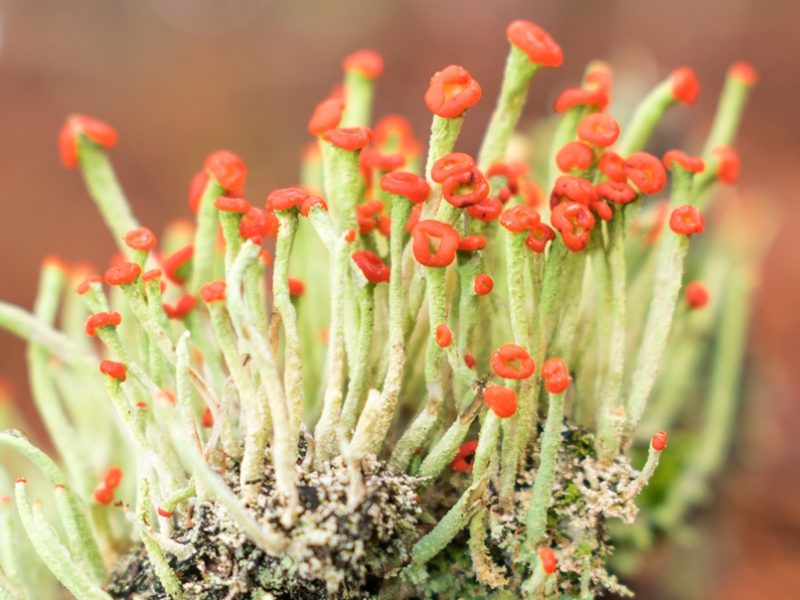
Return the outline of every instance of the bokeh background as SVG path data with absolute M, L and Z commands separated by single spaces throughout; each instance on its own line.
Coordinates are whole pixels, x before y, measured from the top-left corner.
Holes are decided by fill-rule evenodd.
M 745 166 L 737 193 L 747 202 L 766 204 L 782 224 L 764 263 L 749 347 L 751 399 L 744 408 L 731 466 L 717 487 L 714 507 L 697 513 L 697 538 L 682 546 L 661 548 L 634 585 L 644 599 L 800 598 L 800 411 L 797 406 L 800 375 L 800 238 L 794 230 L 799 220 L 800 112 L 797 107 L 800 42 L 800 2 L 789 0 L 552 1 L 392 0 L 0 0 L 0 297 L 29 307 L 33 299 L 39 264 L 46 253 L 105 266 L 113 244 L 77 175 L 62 168 L 57 159 L 55 136 L 67 113 L 84 112 L 114 124 L 122 141 L 112 157 L 139 219 L 157 232 L 170 220 L 186 215 L 187 182 L 210 150 L 228 146 L 250 163 L 249 197 L 261 198 L 272 188 L 296 183 L 299 151 L 307 140 L 305 125 L 309 112 L 339 78 L 341 57 L 366 46 L 382 52 L 387 66 L 377 94 L 377 115 L 398 111 L 409 116 L 419 136 L 425 138 L 430 118 L 421 99 L 430 74 L 450 63 L 464 64 L 483 85 L 485 99 L 469 114 L 459 148 L 475 152 L 497 91 L 507 48 L 503 33 L 507 22 L 520 16 L 541 23 L 563 46 L 566 58 L 563 68 L 542 73 L 534 82 L 524 119 L 548 115 L 555 93 L 578 80 L 588 59 L 606 58 L 617 72 L 624 97 L 634 97 L 678 65 L 695 67 L 704 88 L 695 107 L 676 109 L 660 135 L 691 130 L 687 150 L 697 150 L 711 118 L 726 66 L 741 57 L 752 61 L 761 74 L 737 144 Z M 0 331 L 0 373 L 10 384 L 20 405 L 29 406 L 22 343 Z

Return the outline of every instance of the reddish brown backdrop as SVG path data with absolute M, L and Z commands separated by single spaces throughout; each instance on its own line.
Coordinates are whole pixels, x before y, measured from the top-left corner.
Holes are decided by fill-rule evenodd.
M 565 67 L 536 79 L 525 116 L 545 115 L 556 90 L 575 81 L 589 58 L 605 58 L 618 68 L 639 68 L 646 85 L 682 63 L 696 68 L 704 87 L 700 102 L 678 124 L 703 132 L 711 115 L 724 70 L 731 61 L 747 57 L 763 76 L 748 111 L 738 145 L 745 163 L 740 188 L 749 201 L 768 203 L 780 211 L 783 226 L 764 266 L 750 350 L 759 388 L 758 401 L 745 408 L 744 428 L 728 478 L 720 487 L 716 511 L 698 516 L 700 540 L 692 547 L 658 553 L 638 586 L 643 598 L 792 598 L 800 587 L 800 486 L 796 437 L 800 431 L 796 406 L 800 353 L 799 243 L 792 224 L 800 218 L 797 199 L 798 115 L 797 111 L 800 4 L 791 0 L 558 1 L 327 1 L 281 2 L 265 0 L 36 0 L 0 1 L 0 297 L 28 307 L 32 301 L 39 263 L 44 255 L 54 252 L 69 261 L 89 260 L 102 267 L 113 245 L 76 173 L 65 171 L 57 161 L 55 135 L 66 114 L 80 110 L 116 125 L 122 141 L 113 158 L 140 220 L 157 231 L 169 220 L 184 214 L 186 182 L 209 150 L 226 146 L 244 155 L 251 167 L 250 192 L 255 199 L 274 187 L 294 183 L 308 113 L 338 78 L 340 57 L 358 47 L 374 47 L 385 56 L 387 68 L 377 99 L 378 113 L 404 112 L 423 137 L 429 122 L 421 97 L 430 73 L 453 62 L 465 65 L 483 85 L 486 99 L 469 114 L 461 147 L 474 151 L 497 89 L 506 50 L 503 28 L 512 18 L 525 17 L 543 24 L 565 48 Z M 13 382 L 19 403 L 29 403 L 21 342 L 0 332 L 0 373 Z

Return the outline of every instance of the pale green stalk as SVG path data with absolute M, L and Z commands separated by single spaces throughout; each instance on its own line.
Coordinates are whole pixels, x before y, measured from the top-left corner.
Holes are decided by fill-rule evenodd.
M 374 285 L 365 280 L 355 285 L 360 286 L 357 292 L 359 300 L 359 327 L 357 335 L 358 342 L 356 351 L 350 371 L 351 375 L 340 418 L 340 424 L 347 436 L 355 427 L 362 408 L 368 385 L 369 365 L 369 357 L 373 339 L 374 325 Z
M 224 189 L 214 177 L 209 175 L 207 183 L 199 202 L 197 217 L 197 226 L 195 232 L 191 280 L 188 288 L 190 292 L 197 293 L 201 286 L 213 280 L 213 268 L 216 249 L 218 218 L 219 212 L 215 205 L 216 199 L 225 193 Z
M 484 404 L 482 395 L 476 395 L 472 402 L 464 412 L 460 414 L 430 451 L 421 464 L 416 476 L 434 478 L 439 476 L 458 454 L 460 446 L 468 433 L 471 426 Z
M 616 145 L 616 152 L 624 157 L 643 149 L 656 127 L 663 118 L 668 108 L 674 105 L 677 101 L 673 95 L 671 75 L 654 87 L 642 100 L 638 105 L 632 117 L 626 126 L 621 128 L 622 133 Z
M 47 567 L 66 588 L 78 598 L 82 600 L 111 600 L 110 596 L 101 590 L 83 571 L 72 559 L 67 549 L 60 542 L 56 530 L 43 517 L 40 503 L 35 503 L 32 510 L 28 502 L 26 490 L 26 481 L 18 480 L 15 486 L 15 499 L 18 512 L 27 535 L 38 555 Z
M 449 544 L 462 529 L 466 527 L 472 517 L 481 506 L 483 497 L 488 483 L 488 478 L 482 477 L 470 485 L 455 504 L 430 532 L 415 544 L 412 549 L 412 562 L 409 568 L 417 568 L 423 565 L 434 557 Z
M 141 531 L 140 536 L 148 557 L 149 563 L 165 592 L 174 600 L 184 600 L 187 596 L 183 593 L 180 580 L 170 566 L 162 548 L 146 531 L 152 526 L 152 501 L 150 491 L 150 481 L 146 478 L 140 478 L 137 494 L 137 517 Z
M 77 136 L 77 140 L 80 170 L 89 191 L 114 238 L 115 242 L 123 253 L 127 254 L 129 250 L 124 241 L 125 234 L 139 226 L 138 222 L 132 213 L 127 200 L 120 186 L 107 155 L 103 149 L 83 134 Z
M 66 534 L 71 553 L 80 563 L 94 581 L 99 582 L 105 579 L 106 569 L 85 512 L 85 507 L 71 489 L 65 487 L 66 477 L 56 463 L 40 449 L 29 442 L 21 432 L 13 430 L 0 431 L 0 444 L 14 449 L 36 465 L 45 475 L 55 488 L 55 495 L 58 512 Z
M 297 211 L 277 211 L 277 216 L 280 224 L 277 239 L 273 272 L 273 296 L 274 306 L 280 315 L 285 337 L 284 389 L 287 401 L 290 434 L 295 443 L 298 438 L 302 422 L 302 414 L 304 403 L 304 395 L 302 373 L 302 359 L 296 312 L 289 293 L 288 278 L 289 261 L 297 227 Z
M 339 127 L 356 127 L 369 125 L 374 92 L 374 80 L 357 70 L 351 70 L 346 72 L 344 81 L 345 105 Z
M 526 523 L 527 529 L 525 543 L 528 552 L 532 554 L 546 536 L 547 514 L 551 497 L 559 449 L 561 442 L 564 412 L 564 393 L 550 393 L 547 418 L 541 440 L 540 460 L 537 471 L 530 503 L 526 517 Z
M 507 58 L 500 92 L 495 109 L 486 130 L 478 157 L 479 168 L 484 171 L 495 162 L 504 160 L 508 144 L 513 134 L 526 99 L 530 82 L 533 77 L 542 67 L 532 63 L 524 52 L 512 45 Z

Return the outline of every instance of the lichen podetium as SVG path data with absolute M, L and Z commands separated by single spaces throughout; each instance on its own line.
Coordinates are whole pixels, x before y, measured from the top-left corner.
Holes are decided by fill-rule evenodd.
M 644 151 L 668 109 L 695 101 L 700 89 L 692 69 L 682 66 L 654 88 L 622 126 L 608 113 L 613 75 L 605 63 L 589 64 L 582 84 L 560 93 L 544 152 L 516 129 L 532 81 L 541 70 L 562 65 L 562 49 L 541 27 L 517 20 L 506 30 L 510 48 L 499 98 L 477 158 L 456 149 L 462 124 L 484 91 L 467 69 L 452 64 L 433 76 L 423 100 L 434 115 L 427 157 L 403 116 L 386 115 L 369 128 L 375 82 L 384 69 L 382 57 L 365 49 L 345 59 L 343 85 L 314 110 L 298 185 L 271 191 L 259 207 L 246 200 L 247 166 L 229 149 L 212 152 L 190 184 L 189 202 L 196 224 L 174 223 L 159 238 L 134 217 L 107 155 L 118 140 L 114 128 L 88 116 L 70 116 L 59 136 L 62 162 L 80 172 L 122 252 L 102 275 L 48 257 L 33 312 L 0 302 L 0 325 L 26 340 L 34 401 L 59 457 L 51 458 L 20 433 L 21 420 L 3 387 L 0 391 L 0 495 L 0 599 L 51 598 L 70 592 L 77 598 L 591 598 L 604 593 L 631 594 L 619 579 L 660 535 L 676 533 L 723 463 L 737 403 L 749 295 L 759 254 L 730 231 L 737 214 L 710 211 L 714 186 L 736 181 L 740 163 L 731 146 L 756 72 L 744 62 L 731 67 L 703 156 L 672 150 L 660 159 Z M 673 432 L 669 469 L 656 470 L 668 442 L 664 428 Z

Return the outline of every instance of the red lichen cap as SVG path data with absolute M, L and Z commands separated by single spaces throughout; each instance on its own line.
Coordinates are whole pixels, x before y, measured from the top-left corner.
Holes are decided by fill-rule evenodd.
M 608 180 L 599 184 L 596 188 L 599 196 L 612 202 L 619 204 L 626 204 L 634 200 L 638 197 L 638 193 L 629 185 L 625 182 Z
M 668 435 L 663 430 L 654 434 L 651 440 L 651 446 L 655 451 L 659 452 L 663 451 L 666 447 L 668 442 Z
M 100 146 L 106 148 L 111 148 L 115 146 L 118 140 L 117 132 L 113 127 L 99 120 L 83 115 L 74 115 L 69 117 L 61 129 L 58 136 L 60 157 L 63 164 L 69 168 L 74 168 L 78 162 L 77 134 L 82 134 Z
M 556 180 L 553 187 L 550 198 L 550 205 L 552 209 L 559 203 L 566 201 L 576 202 L 588 207 L 598 199 L 598 192 L 594 185 L 589 181 L 585 179 L 569 175 L 560 175 Z
M 584 250 L 589 242 L 591 232 L 595 225 L 595 220 L 593 215 L 587 207 L 577 202 L 562 202 L 553 208 L 551 215 L 551 223 L 561 233 L 564 244 L 569 250 L 576 252 Z
M 149 229 L 145 227 L 140 227 L 130 231 L 124 236 L 124 240 L 127 246 L 133 250 L 148 251 L 152 250 L 157 245 L 157 239 L 154 233 Z
M 239 224 L 239 232 L 243 239 L 250 239 L 256 237 L 266 237 L 274 235 L 278 229 L 278 221 L 276 216 L 269 210 L 263 210 L 257 207 L 251 206 L 249 210 L 244 214 Z
M 556 235 L 552 228 L 545 223 L 540 222 L 536 227 L 532 228 L 525 240 L 525 244 L 533 251 L 537 253 L 543 253 L 547 245 L 547 243 L 554 239 Z
M 669 225 L 673 232 L 680 235 L 690 235 L 703 232 L 704 228 L 704 218 L 701 212 L 695 207 L 688 205 L 683 205 L 673 210 L 670 216 Z
M 477 234 L 473 234 L 460 238 L 458 249 L 461 252 L 474 252 L 485 248 L 487 244 L 487 240 L 484 235 Z
M 358 151 L 365 147 L 370 141 L 372 137 L 372 133 L 371 129 L 364 127 L 352 127 L 348 128 L 333 128 L 326 131 L 323 135 L 324 139 L 339 148 L 350 151 Z
M 204 168 L 207 173 L 215 178 L 222 188 L 229 192 L 238 193 L 243 193 L 247 175 L 247 168 L 243 160 L 233 152 L 223 149 L 211 153 L 206 159 L 204 163 Z
M 555 159 L 557 167 L 564 173 L 568 173 L 574 170 L 581 171 L 588 170 L 594 162 L 595 158 L 592 149 L 585 143 L 578 141 L 566 143 L 558 152 Z
M 371 251 L 367 250 L 360 250 L 353 253 L 351 257 L 367 279 L 369 281 L 373 283 L 389 282 L 391 273 L 390 268 L 384 263 L 378 255 Z
M 739 61 L 730 66 L 728 71 L 728 75 L 748 86 L 752 86 L 756 84 L 758 80 L 758 72 L 749 62 L 743 61 Z
M 288 187 L 274 190 L 267 195 L 266 204 L 267 208 L 275 211 L 288 210 L 295 207 L 299 207 L 309 196 L 307 192 L 301 188 L 297 187 Z
M 104 277 L 106 284 L 114 286 L 130 284 L 136 281 L 141 273 L 141 268 L 137 263 L 125 261 L 117 264 L 106 271 Z
M 628 157 L 624 162 L 624 168 L 626 176 L 634 183 L 639 191 L 644 194 L 652 194 L 656 193 L 662 189 L 666 183 L 666 172 L 660 160 L 651 154 L 644 152 L 636 152 Z
M 125 364 L 109 360 L 103 360 L 99 365 L 100 372 L 123 383 L 126 379 L 127 370 Z
M 493 354 L 491 358 L 491 366 L 496 375 L 508 379 L 527 379 L 535 372 L 535 365 L 534 361 L 527 351 L 519 345 L 508 343 L 500 346 Z
M 321 210 L 327 211 L 328 209 L 327 205 L 324 199 L 320 197 L 316 196 L 309 196 L 304 200 L 300 206 L 300 211 L 302 216 L 308 217 L 311 210 L 314 206 L 320 206 Z
M 677 163 L 682 168 L 692 173 L 703 172 L 705 165 L 701 157 L 691 156 L 679 149 L 668 150 L 664 155 L 663 160 L 664 165 L 667 169 L 671 168 L 673 163 Z
M 688 305 L 694 309 L 700 309 L 707 305 L 710 298 L 709 292 L 706 286 L 701 282 L 695 281 L 687 284 L 685 290 L 685 298 Z
M 550 393 L 556 394 L 564 392 L 568 388 L 570 381 L 570 374 L 566 363 L 563 359 L 554 357 L 546 360 L 542 366 L 542 376 L 545 381 L 545 386 Z
M 115 327 L 121 325 L 122 318 L 119 313 L 112 311 L 108 311 L 104 312 L 101 312 L 90 315 L 85 324 L 85 333 L 90 336 L 95 336 L 98 328 L 109 326 Z
M 484 200 L 488 195 L 490 191 L 490 186 L 487 180 L 484 176 L 476 167 L 468 171 L 452 175 L 445 179 L 442 185 L 442 192 L 447 202 L 458 208 L 464 208 L 478 203 Z
M 618 154 L 612 151 L 606 150 L 600 156 L 598 163 L 599 170 L 611 180 L 619 182 L 625 182 L 627 179 L 624 168 L 624 159 Z
M 616 120 L 610 115 L 606 113 L 593 113 L 582 118 L 578 125 L 577 132 L 578 137 L 583 141 L 592 145 L 605 148 L 612 145 L 616 140 L 620 133 L 620 127 Z
M 361 49 L 350 54 L 343 60 L 342 67 L 345 72 L 357 72 L 370 79 L 375 79 L 382 73 L 384 66 L 383 59 L 379 53 L 369 49 Z
M 435 220 L 425 220 L 417 223 L 412 232 L 413 242 L 412 248 L 415 258 L 420 264 L 430 267 L 446 267 L 455 260 L 459 242 L 459 235 L 453 227 L 445 223 Z
M 478 274 L 473 281 L 473 289 L 476 295 L 483 296 L 491 293 L 494 284 L 491 276 L 487 274 Z
M 469 353 L 465 353 L 463 357 L 465 365 L 466 365 L 468 369 L 472 369 L 474 368 L 476 364 L 476 360 L 474 356 L 473 355 Z
M 226 283 L 221 280 L 216 280 L 202 286 L 200 290 L 200 294 L 205 303 L 209 303 L 223 301 L 226 299 Z
M 478 446 L 478 440 L 476 439 L 462 443 L 455 458 L 453 460 L 450 465 L 452 470 L 458 472 L 472 472 L 474 455 Z
M 175 283 L 182 284 L 188 277 L 190 270 L 190 262 L 193 256 L 194 248 L 193 244 L 189 244 L 173 253 L 163 261 L 163 265 L 164 271 L 168 278 Z
M 452 341 L 452 333 L 449 327 L 446 324 L 442 323 L 436 326 L 434 338 L 435 337 L 436 344 L 442 348 L 448 348 Z
M 217 209 L 222 212 L 237 213 L 245 213 L 249 210 L 250 206 L 249 202 L 243 198 L 239 197 L 221 196 L 215 200 L 214 204 Z
M 114 491 L 104 485 L 100 485 L 93 493 L 93 497 L 96 502 L 101 505 L 110 505 L 114 500 Z
M 211 428 L 214 424 L 214 420 L 213 415 L 209 407 L 206 406 L 202 415 L 201 422 L 204 428 Z
M 98 275 L 94 274 L 90 274 L 77 286 L 76 291 L 79 295 L 83 295 L 91 289 L 91 285 L 95 283 L 102 283 L 102 278 Z
M 529 231 L 536 227 L 540 221 L 540 215 L 535 209 L 527 205 L 514 205 L 504 211 L 500 216 L 499 223 L 506 229 L 514 233 L 524 233 Z
M 194 307 L 196 303 L 196 297 L 193 295 L 188 293 L 183 295 L 172 305 L 164 303 L 162 307 L 166 315 L 171 319 L 180 319 L 186 316 Z
M 297 278 L 288 277 L 288 287 L 290 296 L 297 297 L 302 296 L 305 290 L 305 285 L 303 281 Z
M 436 115 L 443 118 L 453 118 L 458 117 L 480 100 L 482 93 L 481 86 L 463 66 L 451 65 L 436 73 L 431 79 L 429 86 L 424 96 L 427 107 Z
M 121 483 L 123 475 L 123 472 L 121 468 L 115 466 L 111 466 L 106 472 L 103 479 L 103 484 L 108 488 L 112 490 L 116 489 Z
M 466 208 L 467 213 L 472 217 L 478 220 L 486 222 L 494 221 L 499 217 L 503 210 L 503 203 L 497 198 L 488 196 L 481 201 Z
M 563 62 L 563 50 L 547 32 L 537 25 L 529 21 L 523 20 L 515 20 L 507 27 L 506 34 L 510 43 L 524 52 L 532 63 L 545 67 L 560 67 Z
M 544 572 L 548 575 L 555 573 L 558 567 L 558 562 L 555 554 L 552 549 L 546 547 L 539 549 L 538 555 Z
M 485 388 L 484 393 L 484 401 L 495 414 L 498 418 L 509 418 L 513 416 L 517 409 L 517 401 L 516 392 L 512 389 L 504 386 L 490 385 Z
M 318 104 L 311 116 L 307 127 L 310 134 L 316 136 L 322 135 L 330 129 L 338 127 L 343 114 L 345 105 L 342 99 L 338 98 L 327 98 Z
M 695 73 L 690 67 L 681 67 L 673 71 L 671 75 L 671 86 L 673 98 L 688 105 L 693 104 L 698 98 L 700 86 Z
M 459 152 L 451 152 L 436 160 L 433 165 L 431 171 L 431 179 L 440 184 L 450 177 L 471 171 L 476 165 L 474 158 L 467 154 Z
M 404 197 L 414 204 L 418 204 L 424 202 L 430 196 L 430 187 L 426 180 L 411 172 L 399 171 L 384 174 L 381 178 L 380 184 L 383 191 Z
M 720 181 L 728 185 L 734 185 L 738 180 L 740 174 L 741 162 L 738 153 L 732 148 L 725 146 L 720 146 L 713 149 L 713 153 L 718 157 L 717 177 Z

